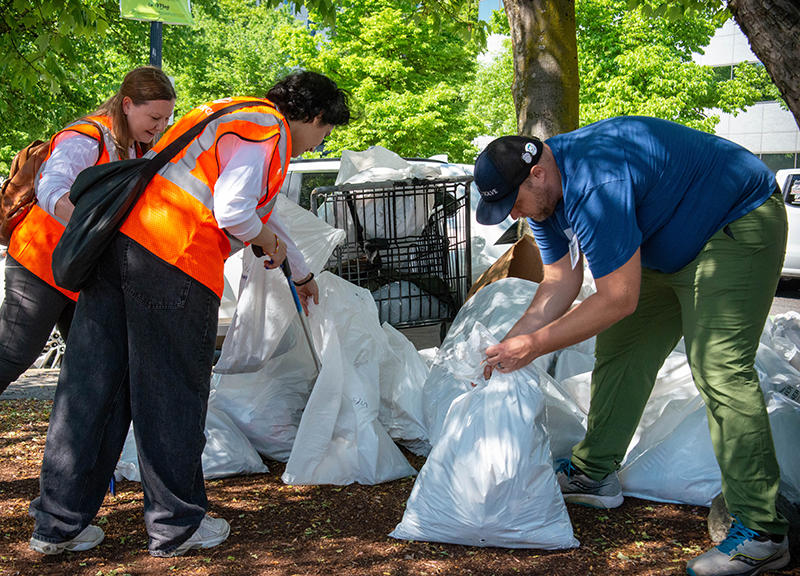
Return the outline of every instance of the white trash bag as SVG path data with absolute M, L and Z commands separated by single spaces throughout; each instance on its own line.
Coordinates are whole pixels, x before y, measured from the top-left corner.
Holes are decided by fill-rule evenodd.
M 294 445 L 282 478 L 285 483 L 294 485 L 327 484 L 345 485 L 350 483 L 375 484 L 414 475 L 416 471 L 408 462 L 379 421 L 380 401 L 380 364 L 387 358 L 388 338 L 379 324 L 375 304 L 369 292 L 325 271 L 319 275 L 320 305 L 310 308 L 309 322 L 322 366 L 300 423 Z
M 211 382 L 216 405 L 226 413 L 246 436 L 259 454 L 268 459 L 285 462 L 289 459 L 303 412 L 317 377 L 317 372 L 310 349 L 304 337 L 299 317 L 295 310 L 294 318 L 283 336 L 275 335 L 271 336 L 278 344 L 271 344 L 268 338 L 263 346 L 274 348 L 275 352 L 262 369 L 255 372 L 228 374 L 213 373 Z
M 430 370 L 423 358 L 408 339 L 391 325 L 384 323 L 382 327 L 387 337 L 388 351 L 387 357 L 380 363 L 380 392 L 381 398 L 379 416 L 379 420 L 392 439 L 416 453 L 420 450 L 427 452 L 427 433 L 424 423 L 424 416 L 421 402 L 423 385 Z
M 674 401 L 669 403 L 655 422 L 641 433 L 641 437 L 636 447 L 630 451 L 623 466 L 618 473 L 624 495 L 660 502 L 679 503 L 710 507 L 712 499 L 721 491 L 720 472 L 711 443 L 705 406 L 700 396 L 696 395 L 690 402 Z
M 206 443 L 202 456 L 204 479 L 210 479 L 247 474 L 267 473 L 268 469 L 248 440 L 226 414 L 214 405 L 214 395 L 212 391 L 209 401 L 205 429 Z M 141 478 L 132 424 L 115 471 L 115 480 L 125 479 L 140 482 Z
M 444 341 L 438 351 L 423 389 L 422 403 L 429 443 L 434 446 L 441 432 L 445 417 L 452 401 L 457 397 L 473 388 L 473 384 L 456 378 L 444 365 L 445 359 L 453 355 L 455 346 L 464 340 L 472 331 L 476 323 L 481 323 L 497 339 L 504 337 L 528 307 L 539 284 L 517 278 L 505 278 L 488 285 L 479 291 L 462 306 L 452 324 Z M 536 365 L 546 370 L 549 366 L 553 354 L 548 354 L 534 361 Z
M 494 373 L 488 383 L 481 383 L 452 402 L 443 425 L 443 429 L 416 481 L 401 522 L 389 536 L 400 539 L 441 542 L 484 547 L 557 549 L 578 547 L 569 518 L 551 463 L 548 437 L 544 421 L 544 397 L 537 385 L 533 370 L 529 367 L 509 374 Z M 479 371 L 481 365 L 461 366 L 461 375 Z M 474 358 L 486 357 L 484 348 Z
M 242 254 L 242 277 L 236 310 L 222 347 L 221 356 L 214 369 L 216 374 L 241 374 L 261 371 L 275 354 L 285 332 L 297 314 L 292 294 L 282 269 L 267 270 L 263 266 L 263 259 L 257 259 L 248 247 Z M 333 228 L 289 200 L 283 195 L 279 195 L 275 208 L 292 240 L 300 251 L 310 270 L 315 274 L 319 274 L 335 249 L 345 238 L 344 231 Z

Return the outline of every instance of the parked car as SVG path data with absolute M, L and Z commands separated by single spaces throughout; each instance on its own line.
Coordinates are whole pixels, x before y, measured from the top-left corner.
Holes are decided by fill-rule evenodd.
M 786 254 L 782 274 L 782 278 L 800 278 L 800 168 L 779 170 L 776 175 L 777 182 L 781 189 L 786 206 L 788 221 L 788 233 Z

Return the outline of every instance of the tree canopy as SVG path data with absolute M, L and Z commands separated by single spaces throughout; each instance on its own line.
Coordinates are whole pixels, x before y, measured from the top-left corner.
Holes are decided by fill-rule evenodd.
M 717 27 L 716 11 L 709 9 L 697 10 L 680 19 L 652 18 L 645 16 L 646 9 L 628 10 L 625 0 L 576 0 L 576 14 L 580 80 L 580 124 L 585 125 L 607 117 L 638 114 L 664 118 L 712 133 L 719 119 L 710 109 L 716 109 L 735 114 L 763 98 L 775 98 L 775 92 L 763 67 L 745 64 L 736 67 L 731 77 L 720 79 L 712 68 L 696 64 L 691 56 L 707 46 Z M 510 49 L 507 43 L 505 49 L 479 70 L 474 92 L 480 95 L 473 103 L 476 114 L 483 110 L 485 123 L 494 135 L 510 133 L 516 115 L 510 95 L 511 78 L 513 74 Z M 502 31 L 502 12 L 496 11 L 494 27 Z
M 334 31 L 319 23 L 323 16 L 311 11 L 308 29 L 295 30 L 290 46 L 291 62 L 327 74 L 352 94 L 357 120 L 347 127 L 336 130 L 326 142 L 326 147 L 333 152 L 349 149 L 360 150 L 372 145 L 381 145 L 404 156 L 427 156 L 445 153 L 453 161 L 472 160 L 476 151 L 471 142 L 477 132 L 466 113 L 468 103 L 465 88 L 473 80 L 479 46 L 475 43 L 464 42 L 463 37 L 449 23 L 416 13 L 416 2 L 389 0 L 344 0 L 338 13 Z M 409 25 L 409 21 L 416 17 L 417 25 Z

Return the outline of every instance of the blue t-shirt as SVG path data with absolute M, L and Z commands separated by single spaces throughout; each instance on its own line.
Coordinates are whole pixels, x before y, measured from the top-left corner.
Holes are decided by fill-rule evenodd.
M 742 147 L 725 139 L 661 119 L 631 116 L 607 119 L 547 140 L 561 173 L 563 194 L 554 214 L 543 222 L 529 220 L 545 264 L 553 264 L 568 253 L 570 234 L 574 234 L 595 278 L 599 278 L 621 267 L 641 247 L 641 266 L 665 272 L 676 272 L 691 262 L 710 238 L 723 227 L 761 205 L 775 189 L 775 176 L 757 157 Z

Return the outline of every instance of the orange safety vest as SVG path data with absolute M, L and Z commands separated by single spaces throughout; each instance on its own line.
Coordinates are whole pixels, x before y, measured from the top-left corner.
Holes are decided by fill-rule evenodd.
M 79 294 L 59 287 L 55 282 L 52 271 L 52 253 L 65 228 L 62 224 L 36 204 L 14 230 L 9 242 L 8 253 L 19 263 L 42 280 L 73 300 L 77 300 Z M 113 142 L 111 135 L 111 120 L 105 116 L 95 116 L 80 120 L 68 126 L 51 138 L 48 153 L 36 177 L 37 185 L 54 150 L 54 144 L 58 135 L 69 131 L 81 133 L 98 141 L 101 152 L 97 164 L 100 164 L 119 159 L 115 150 L 109 153 L 109 144 Z
M 223 115 L 213 121 L 154 177 L 122 226 L 120 231 L 166 262 L 173 265 L 221 296 L 224 285 L 224 262 L 237 242 L 219 227 L 213 213 L 215 186 L 220 174 L 217 144 L 224 135 L 233 134 L 248 142 L 268 142 L 271 146 L 265 162 L 268 173 L 267 186 L 257 204 L 256 212 L 262 222 L 267 223 L 288 168 L 291 137 L 286 120 L 269 100 L 237 97 L 218 100 L 198 107 L 184 115 L 157 144 L 150 154 L 161 150 L 205 117 L 224 107 L 240 102 L 259 101 L 264 103 L 245 107 Z

